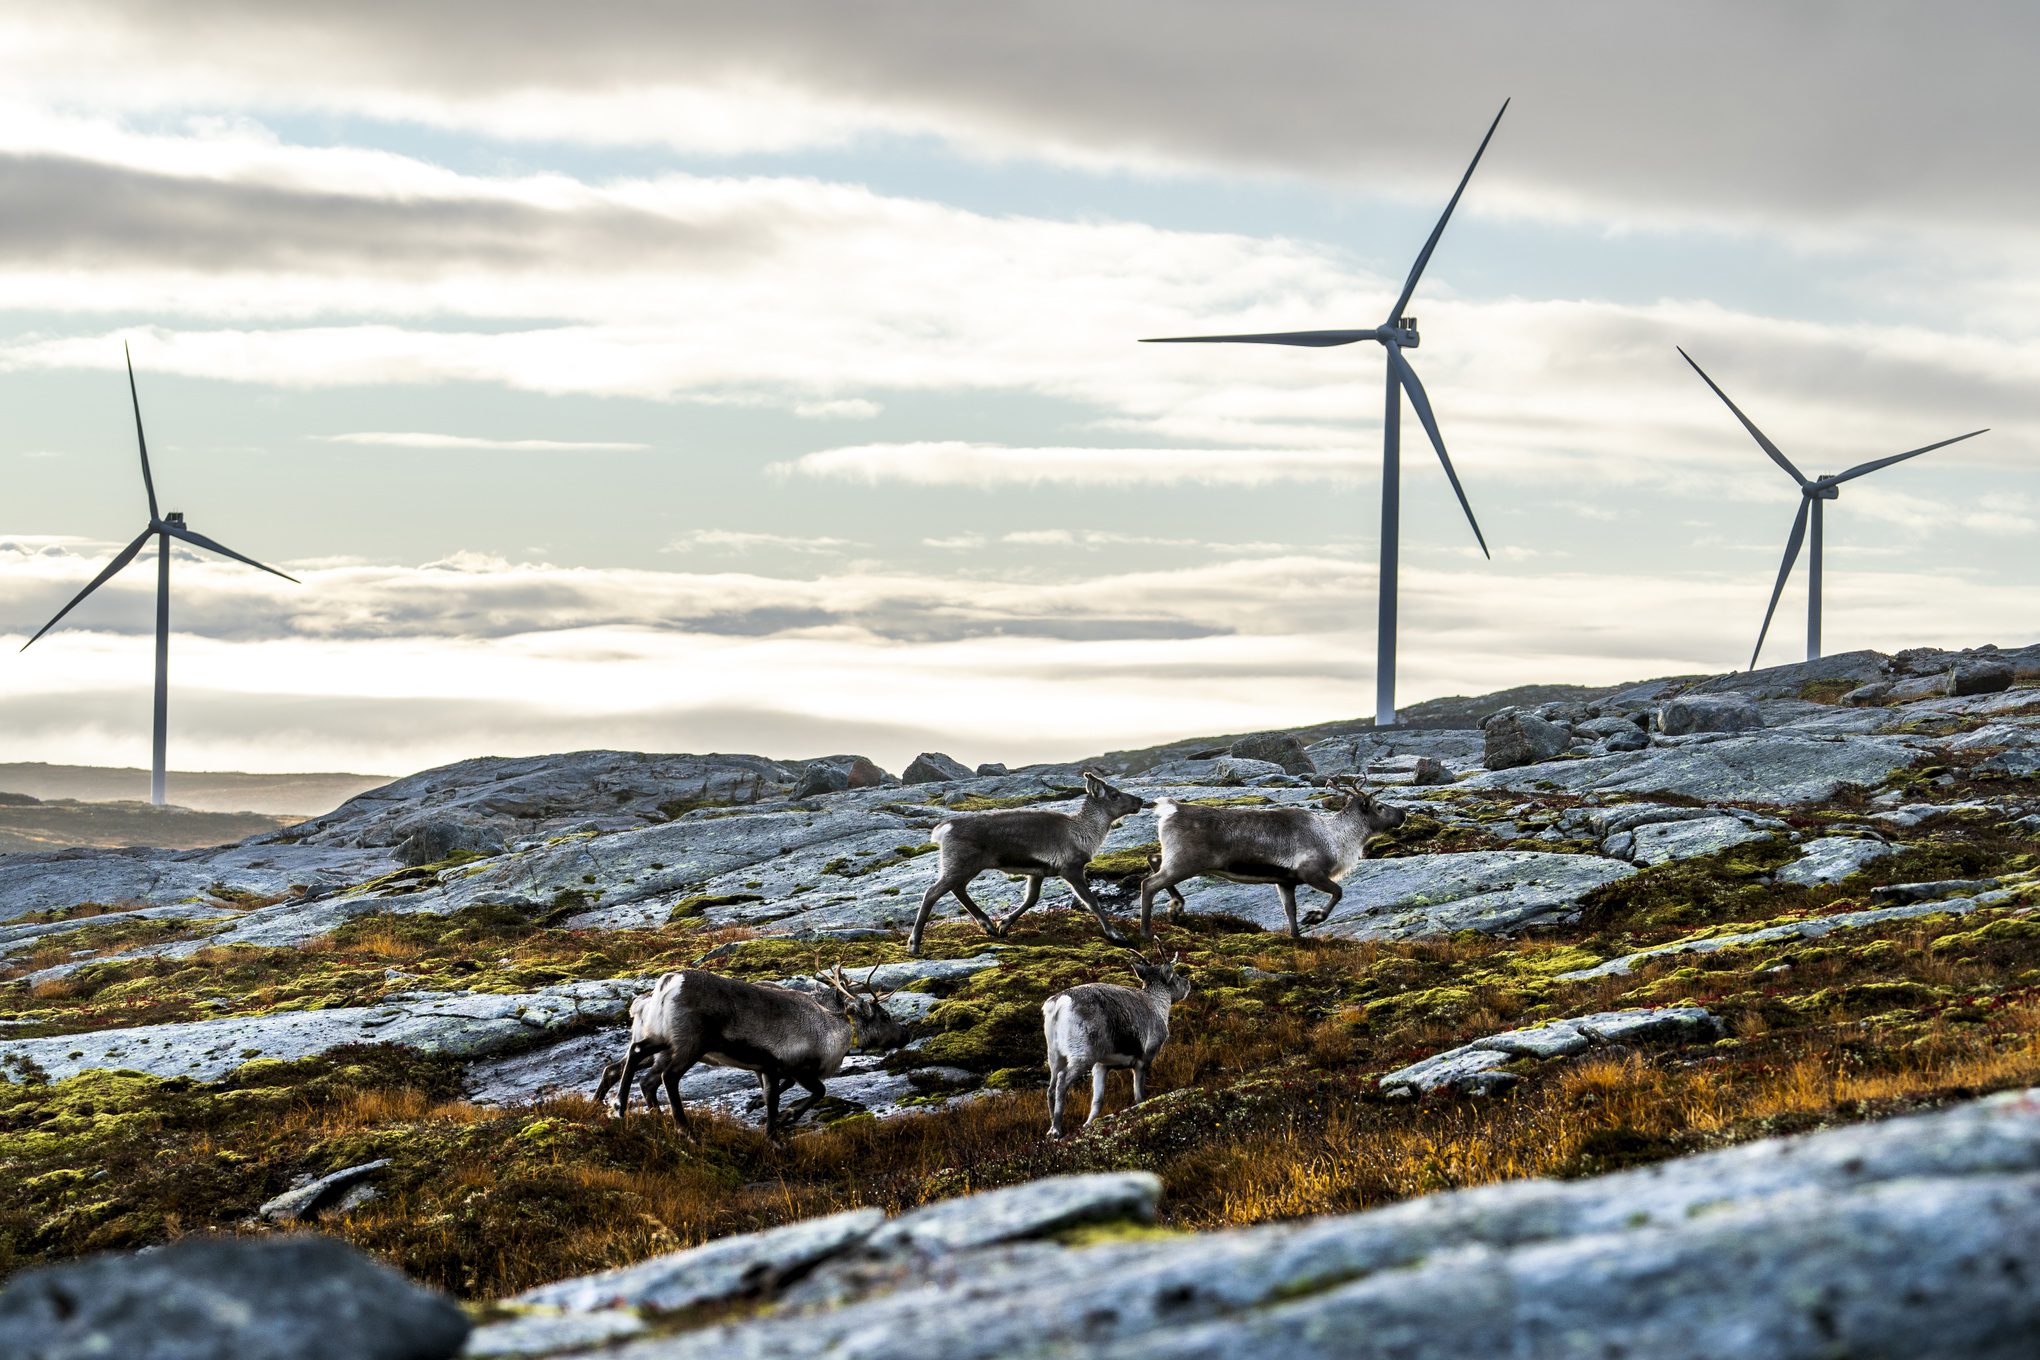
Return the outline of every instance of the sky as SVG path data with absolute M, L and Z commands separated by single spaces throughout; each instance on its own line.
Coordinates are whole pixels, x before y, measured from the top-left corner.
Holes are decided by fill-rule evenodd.
M 0 1 L 0 760 L 147 763 L 154 550 L 28 651 L 17 649 L 147 522 L 120 351 L 130 345 L 163 508 L 302 584 L 179 550 L 173 557 L 172 768 L 404 772 L 463 757 L 592 748 L 870 754 L 895 770 L 923 748 L 1011 763 L 1372 713 L 1383 375 L 1379 347 L 1139 346 L 1140 336 L 1377 325 L 1490 119 L 1514 100 L 1417 293 L 1418 367 L 1494 558 L 1484 560 L 1413 417 L 1404 424 L 1400 700 L 1746 667 L 1798 498 L 1678 353 L 1682 344 L 1787 454 L 1815 475 L 1987 426 L 1991 433 L 1847 484 L 1827 513 L 1826 650 L 2040 638 L 2040 160 L 2039 11 L 2021 4 L 1323 3 L 637 3 Z M 1762 662 L 1804 654 L 1804 564 L 1782 598 Z

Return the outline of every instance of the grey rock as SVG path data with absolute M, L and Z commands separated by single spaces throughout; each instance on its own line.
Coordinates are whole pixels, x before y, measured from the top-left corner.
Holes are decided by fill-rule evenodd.
M 1844 785 L 1876 786 L 1895 770 L 1921 762 L 1924 753 L 1903 738 L 1884 736 L 1820 737 L 1767 729 L 1759 733 L 1710 735 L 1690 744 L 1561 761 L 1477 775 L 1460 782 L 1459 789 L 1546 787 L 1563 793 L 1636 794 L 1671 793 L 1710 802 L 1792 804 L 1830 800 Z
M 367 1180 L 390 1165 L 388 1158 L 341 1169 L 306 1181 L 261 1205 L 256 1215 L 266 1221 L 280 1223 L 311 1222 L 330 1209 L 337 1209 L 347 1197 Z
M 1559 975 L 1563 981 L 1631 973 L 1637 965 L 1660 956 L 1685 953 L 1705 953 L 1752 944 L 1787 939 L 1819 938 L 1835 931 L 1942 913 L 1964 915 L 1981 907 L 1999 905 L 2016 899 L 2016 891 L 1999 889 L 1973 897 L 1963 897 L 1825 915 L 1756 930 L 1673 942 L 1622 956 L 1593 967 Z
M 2009 689 L 2014 682 L 2015 675 L 2013 666 L 1999 659 L 1960 659 L 1950 666 L 1946 680 L 1946 694 L 1957 697 L 1993 693 Z
M 1472 1355 L 1676 1357 L 1685 1360 L 1752 1354 L 1813 1358 L 1839 1353 L 1813 1316 L 1827 1300 L 1891 1299 L 1904 1315 L 1887 1348 L 1876 1329 L 1850 1331 L 1853 1357 L 2023 1356 L 2040 1317 L 2040 1198 L 2011 1199 L 2005 1187 L 2040 1173 L 2040 1094 L 2024 1091 L 1938 1112 L 1742 1146 L 1579 1182 L 1523 1181 L 1419 1198 L 1372 1212 L 1156 1241 L 1109 1243 L 1058 1253 L 982 1251 L 928 1261 L 920 1275 L 837 1307 L 720 1325 L 624 1347 L 624 1360 L 921 1360 L 985 1360 L 1008 1355 L 1383 1356 L 1420 1360 Z M 1711 1328 L 1691 1347 L 1682 1328 Z M 1856 1326 L 1846 1308 L 1833 1321 Z
M 645 1331 L 648 1324 L 634 1313 L 616 1310 L 587 1313 L 553 1313 L 536 1311 L 479 1326 L 469 1336 L 461 1356 L 542 1356 L 597 1347 Z
M 141 1255 L 107 1255 L 25 1271 L 0 1287 L 0 1333 L 15 1360 L 310 1360 L 436 1360 L 457 1354 L 470 1328 L 457 1306 L 335 1240 L 306 1234 L 259 1238 L 187 1238 Z
M 849 776 L 846 768 L 817 762 L 808 766 L 802 773 L 793 790 L 793 798 L 809 798 L 849 789 Z
M 1776 872 L 1775 882 L 1800 886 L 1813 886 L 1837 883 L 1861 871 L 1876 860 L 1897 852 L 1883 841 L 1864 837 L 1827 836 L 1802 843 L 1800 859 Z
M 1644 825 L 1635 830 L 1629 857 L 1639 865 L 1657 865 L 1719 852 L 1737 845 L 1769 838 L 1771 831 L 1751 826 L 1732 816 L 1719 815 L 1701 818 Z
M 1980 762 L 1978 768 L 1985 771 L 2009 775 L 2018 778 L 2030 778 L 2040 774 L 2040 747 L 2003 751 Z
M 1573 915 L 1586 892 L 1634 873 L 1632 866 L 1594 856 L 1510 850 L 1465 852 L 1362 861 L 1345 880 L 1346 898 L 1338 913 L 1320 929 L 1321 933 L 1359 939 L 1410 939 L 1434 937 L 1468 929 L 1499 935 Z M 1259 887 L 1250 903 L 1233 896 L 1231 911 L 1273 929 L 1280 919 L 1280 906 L 1271 888 Z
M 1541 1060 L 1574 1055 L 1596 1046 L 1645 1042 L 1682 1042 L 1697 1038 L 1716 1038 L 1724 1031 L 1714 1015 L 1700 1007 L 1661 1007 L 1605 1012 L 1487 1036 L 1382 1076 L 1381 1089 L 1390 1095 L 1419 1095 L 1448 1090 L 1469 1094 L 1490 1094 L 1514 1083 L 1519 1078 L 1503 1066 L 1518 1057 Z
M 971 778 L 974 774 L 969 768 L 945 754 L 937 752 L 923 752 L 902 771 L 902 782 L 908 785 L 935 783 Z
M 769 1294 L 816 1263 L 866 1240 L 886 1219 L 881 1209 L 859 1209 L 799 1222 L 758 1233 L 724 1238 L 618 1269 L 541 1286 L 515 1296 L 513 1303 L 581 1312 L 623 1307 L 670 1311 L 718 1301 Z
M 398 861 L 407 866 L 419 866 L 444 861 L 460 853 L 482 856 L 502 854 L 507 847 L 502 831 L 494 827 L 447 819 L 437 819 L 416 824 L 395 852 Z
M 1412 771 L 1411 783 L 1416 786 L 1429 787 L 1448 785 L 1453 782 L 1453 774 L 1442 761 L 1428 756 L 1420 756 L 1415 759 Z
M 1141 782 L 1147 784 L 1191 784 L 1214 788 L 1233 788 L 1271 776 L 1282 776 L 1287 773 L 1281 766 L 1269 761 L 1228 756 L 1214 758 L 1180 759 L 1158 765 L 1143 774 Z
M 1611 734 L 1599 743 L 1603 753 L 1615 753 L 1645 750 L 1649 745 L 1648 735 L 1639 727 L 1631 726 L 1630 728 Z
M 1289 774 L 1308 776 L 1317 772 L 1316 767 L 1301 741 L 1291 732 L 1265 732 L 1242 737 L 1232 743 L 1226 754 L 1236 758 L 1273 763 Z
M 1844 704 L 1860 706 L 1873 706 L 1882 705 L 1889 701 L 1894 687 L 1890 681 L 1878 680 L 1858 687 L 1847 692 L 1840 697 Z
M 1997 879 L 1952 879 L 1887 885 L 1873 889 L 1870 896 L 1874 902 L 1915 902 L 1936 901 L 1991 890 L 1998 886 Z
M 1721 675 L 1695 683 L 1685 692 L 1696 695 L 1740 693 L 1757 700 L 1798 697 L 1809 684 L 1848 681 L 1861 685 L 1884 677 L 1887 658 L 1874 651 L 1864 650 L 1824 656 L 1815 660 Z
M 1764 724 L 1762 714 L 1755 700 L 1747 694 L 1718 694 L 1714 695 L 1686 695 L 1669 700 L 1658 708 L 1651 721 L 1654 729 L 1670 737 L 1705 732 L 1740 732 L 1761 728 Z
M 452 993 L 393 999 L 375 1006 L 223 1017 L 209 1020 L 0 1041 L 0 1072 L 39 1072 L 56 1081 L 93 1069 L 133 1070 L 156 1076 L 213 1081 L 257 1058 L 287 1060 L 312 1056 L 346 1044 L 394 1043 L 428 1053 L 467 1056 L 499 1051 L 557 1030 L 619 1016 L 644 983 L 639 980 L 575 982 L 524 994 Z
M 1522 711 L 1505 710 L 1492 716 L 1484 726 L 1483 763 L 1488 770 L 1504 770 L 1549 760 L 1563 753 L 1571 745 L 1571 733 L 1568 727 Z
M 930 1256 L 975 1249 L 1007 1241 L 1037 1237 L 1086 1223 L 1127 1219 L 1152 1223 L 1162 1188 L 1161 1179 L 1147 1172 L 1119 1172 L 1053 1177 L 937 1203 L 903 1214 L 874 1231 L 863 1247 L 868 1253 Z
M 1007 766 L 1002 763 L 992 762 L 980 763 L 976 768 L 975 774 L 979 776 L 1004 776 L 1010 773 Z

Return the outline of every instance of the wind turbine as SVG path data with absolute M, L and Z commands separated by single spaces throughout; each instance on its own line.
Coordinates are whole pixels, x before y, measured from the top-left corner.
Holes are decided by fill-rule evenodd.
M 1823 572 L 1823 502 L 1838 499 L 1840 483 L 1986 432 L 1982 429 L 1899 454 L 1866 462 L 1837 474 L 1811 479 L 1802 474 L 1680 346 L 1679 353 L 1735 415 L 1765 453 L 1799 485 L 1801 499 L 1751 661 L 1753 671 L 1783 588 L 1810 533 L 1807 639 L 1807 661 L 1821 657 L 1821 599 Z
M 295 582 L 291 577 L 187 528 L 182 512 L 159 515 L 130 356 L 126 357 L 142 472 L 151 515 L 147 527 L 33 637 L 23 645 L 23 651 L 48 632 L 90 594 L 125 568 L 154 536 L 158 554 L 155 651 L 153 753 L 150 803 L 165 803 L 170 544 L 173 538 Z
M 1387 354 L 1386 403 L 1384 420 L 1377 656 L 1376 726 L 1387 727 L 1395 724 L 1395 689 L 1401 402 L 1405 390 L 1429 438 L 1485 556 L 1491 556 L 1440 435 L 1426 392 L 1403 351 L 1420 345 L 1416 319 L 1404 312 L 1458 202 L 1509 104 L 1506 99 L 1414 264 L 1385 324 L 1372 329 L 1362 329 L 1158 338 L 1143 343 L 1253 343 L 1323 348 L 1371 340 L 1381 344 Z

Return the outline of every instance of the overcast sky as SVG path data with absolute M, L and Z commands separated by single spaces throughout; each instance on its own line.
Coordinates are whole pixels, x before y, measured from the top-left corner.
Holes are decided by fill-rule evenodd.
M 1425 342 L 1414 356 L 1495 558 L 1483 561 L 1413 420 L 1405 420 L 1402 700 L 1543 680 L 1598 682 L 1746 665 L 1797 495 L 1676 354 L 1682 343 L 1801 467 L 1820 474 L 1987 425 L 1992 433 L 1850 484 L 1828 514 L 1827 649 L 2028 642 L 2040 635 L 2040 142 L 2040 12 L 2025 4 L 1688 4 L 756 3 L 733 5 L 73 0 L 0 12 L 0 759 L 146 764 L 152 556 L 25 654 L 15 649 L 146 522 L 119 350 L 131 342 L 165 510 L 304 583 L 181 556 L 173 563 L 172 766 L 405 772 L 449 759 L 585 747 L 869 753 L 895 769 L 922 748 L 1010 762 L 1371 712 L 1381 389 L 1378 348 L 1139 347 L 1141 335 L 1375 325 L 1502 98 L 1515 100 L 1415 299 Z M 1793 661 L 1803 645 L 1803 566 L 1763 657 Z

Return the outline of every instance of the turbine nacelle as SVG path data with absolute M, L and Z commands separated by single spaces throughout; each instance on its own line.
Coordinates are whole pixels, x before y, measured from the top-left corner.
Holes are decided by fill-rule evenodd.
M 1839 486 L 1830 478 L 1822 478 L 1814 481 L 1803 489 L 1803 493 L 1808 499 L 1839 500 Z
M 1416 317 L 1405 315 L 1378 329 L 1377 334 L 1381 342 L 1407 349 L 1419 348 L 1420 340 Z

